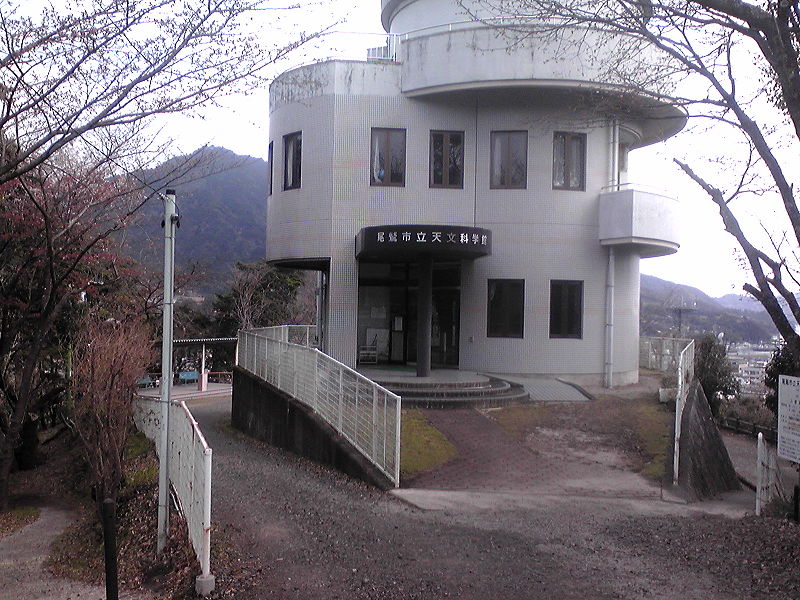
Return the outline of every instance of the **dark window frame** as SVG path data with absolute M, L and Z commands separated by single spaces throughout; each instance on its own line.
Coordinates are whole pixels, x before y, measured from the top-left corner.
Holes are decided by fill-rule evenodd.
M 549 335 L 550 339 L 583 339 L 584 291 L 584 280 L 550 280 L 550 306 Z M 570 295 L 577 290 L 577 300 Z
M 270 141 L 268 145 L 268 156 L 267 160 L 268 176 L 268 196 L 271 196 L 273 192 L 273 182 L 274 160 L 274 146 L 273 141 Z
M 302 131 L 298 131 L 283 136 L 284 145 L 283 176 L 283 190 L 299 189 L 302 184 Z M 292 150 L 291 158 L 292 164 L 289 164 L 290 158 L 290 147 Z M 293 176 L 289 177 L 291 167 L 291 175 Z
M 585 191 L 586 185 L 587 143 L 587 134 L 574 132 L 556 131 L 553 136 L 553 172 L 552 182 L 554 190 Z M 570 149 L 570 143 L 578 142 L 580 146 L 580 154 L 579 163 L 575 166 Z M 556 178 L 557 166 L 563 162 L 563 184 L 558 183 Z M 579 183 L 575 186 L 571 182 L 576 168 L 579 175 Z M 559 137 L 563 140 L 563 150 L 560 155 L 556 150 Z
M 498 278 L 500 279 L 487 279 L 487 338 L 513 338 L 520 339 L 524 338 L 525 308 L 525 279 Z M 497 301 L 496 310 L 493 310 L 493 290 L 495 295 L 499 293 L 507 296 Z M 498 287 L 505 288 L 502 292 Z M 518 294 L 517 298 L 512 296 Z
M 464 157 L 465 135 L 465 131 L 441 130 L 431 130 L 429 141 L 429 188 L 463 189 L 464 185 Z M 460 179 L 456 182 L 451 182 L 450 178 L 452 165 L 451 160 L 452 156 L 450 150 L 453 145 L 452 138 L 457 135 L 461 137 L 461 141 L 460 164 L 457 164 L 460 174 Z M 441 167 L 442 177 L 442 183 L 436 183 L 434 180 L 436 161 L 434 153 L 434 136 L 442 135 L 442 163 Z
M 370 146 L 370 157 L 369 170 L 370 185 L 380 187 L 404 187 L 406 180 L 406 168 L 407 136 L 406 129 L 400 128 L 371 127 Z M 392 172 L 391 167 L 394 156 L 392 153 L 392 134 L 402 134 L 402 155 L 400 163 L 401 169 L 401 181 L 392 181 Z M 384 155 L 389 157 L 389 163 L 390 167 L 388 181 L 382 181 L 375 176 L 376 153 L 376 140 L 377 138 L 380 150 Z
M 529 132 L 526 130 L 501 130 L 501 131 L 490 131 L 490 153 L 489 175 L 490 189 L 527 189 L 528 165 L 528 142 Z M 511 139 L 516 136 L 524 137 L 524 152 L 523 180 L 520 184 L 507 181 L 502 181 L 502 174 L 495 176 L 494 165 L 496 164 L 495 155 L 496 139 L 500 138 L 504 139 L 501 150 L 502 154 L 501 161 L 505 168 L 505 172 L 509 174 L 512 173 L 511 145 Z

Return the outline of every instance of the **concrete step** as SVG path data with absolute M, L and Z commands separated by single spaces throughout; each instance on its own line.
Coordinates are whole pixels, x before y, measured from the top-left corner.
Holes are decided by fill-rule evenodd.
M 451 384 L 444 386 L 436 384 L 418 385 L 400 384 L 393 382 L 379 383 L 405 399 L 420 398 L 446 398 L 455 396 L 460 397 L 479 397 L 492 396 L 504 393 L 511 389 L 511 383 L 497 379 L 493 379 L 478 385 L 472 385 L 458 386 Z
M 444 383 L 436 382 L 393 381 L 379 382 L 388 389 L 402 396 L 403 407 L 438 408 L 494 407 L 523 402 L 529 399 L 529 395 L 523 386 L 493 377 L 487 377 L 480 381 L 448 382 Z
M 403 396 L 402 403 L 403 407 L 430 408 L 465 408 L 469 407 L 482 408 L 496 407 L 525 402 L 529 400 L 529 394 L 522 386 L 510 385 L 507 390 L 497 391 L 496 393 L 477 396 L 473 395 L 469 396 L 461 395 L 454 390 L 448 395 L 443 396 L 411 397 Z

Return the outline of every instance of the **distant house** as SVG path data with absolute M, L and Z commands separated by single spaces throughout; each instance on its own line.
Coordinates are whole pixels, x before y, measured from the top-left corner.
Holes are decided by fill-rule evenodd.
M 639 259 L 677 251 L 673 198 L 629 184 L 628 152 L 669 137 L 685 125 L 684 113 L 641 90 L 626 88 L 606 67 L 613 54 L 631 62 L 631 71 L 646 71 L 646 53 L 623 50 L 623 40 L 598 31 L 567 29 L 558 34 L 530 34 L 524 43 L 510 44 L 493 22 L 466 21 L 454 0 L 382 0 L 382 22 L 389 35 L 387 47 L 370 50 L 368 61 L 332 60 L 284 72 L 270 87 L 270 190 L 267 225 L 267 258 L 275 264 L 319 271 L 321 348 L 344 363 L 415 364 L 421 376 L 432 366 L 501 373 L 573 374 L 621 385 L 638 379 Z M 587 42 L 593 50 L 590 57 L 579 46 Z

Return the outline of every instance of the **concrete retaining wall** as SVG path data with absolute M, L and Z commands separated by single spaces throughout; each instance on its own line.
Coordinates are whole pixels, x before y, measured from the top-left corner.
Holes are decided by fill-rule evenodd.
M 690 499 L 703 499 L 712 497 L 723 492 L 741 489 L 737 476 L 711 412 L 707 399 L 699 382 L 695 381 L 691 386 L 682 418 L 681 425 L 679 484 L 681 488 L 688 492 Z
M 243 369 L 235 367 L 233 373 L 232 412 L 232 426 L 252 437 L 319 463 L 331 466 L 355 478 L 360 479 L 381 489 L 390 489 L 394 486 L 387 477 L 355 449 L 350 442 L 309 408 L 292 397 Z

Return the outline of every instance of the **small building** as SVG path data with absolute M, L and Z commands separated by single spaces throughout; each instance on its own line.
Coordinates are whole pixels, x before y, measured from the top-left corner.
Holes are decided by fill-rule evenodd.
M 660 90 L 631 87 L 621 71 L 646 72 L 654 87 L 657 61 L 645 47 L 633 52 L 626 38 L 572 26 L 548 33 L 534 23 L 520 22 L 513 30 L 528 33 L 512 44 L 507 26 L 474 2 L 482 20 L 467 19 L 454 0 L 382 0 L 382 21 L 387 34 L 387 46 L 370 50 L 366 61 L 331 60 L 294 69 L 280 75 L 270 87 L 270 192 L 267 215 L 267 257 L 273 264 L 319 271 L 318 323 L 322 350 L 351 367 L 362 361 L 416 366 L 417 374 L 426 375 L 432 367 L 496 373 L 569 374 L 621 385 L 638 379 L 639 260 L 676 252 L 676 199 L 629 183 L 628 152 L 669 137 L 685 125 L 685 114 L 656 97 Z M 609 70 L 610 59 L 626 61 Z

